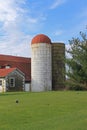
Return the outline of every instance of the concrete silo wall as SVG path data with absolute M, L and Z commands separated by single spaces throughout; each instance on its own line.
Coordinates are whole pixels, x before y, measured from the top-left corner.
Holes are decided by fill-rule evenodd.
M 64 89 L 65 74 L 64 73 L 65 69 L 65 65 L 63 60 L 65 59 L 63 59 L 65 55 L 65 44 L 61 43 L 53 43 L 52 46 L 52 89 L 55 90 L 59 90 Z
M 37 92 L 41 91 L 45 91 L 52 90 L 52 66 L 51 59 L 52 61 L 51 52 L 51 44 L 43 43 L 35 43 L 37 44 L 32 44 L 31 46 L 32 50 L 32 54 L 31 67 L 31 91 Z

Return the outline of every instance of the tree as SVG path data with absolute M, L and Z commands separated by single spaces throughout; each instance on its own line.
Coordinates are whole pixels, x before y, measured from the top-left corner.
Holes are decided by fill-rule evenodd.
M 70 88 L 74 89 L 87 90 L 87 38 L 86 33 L 80 32 L 80 38 L 72 38 L 72 40 L 69 40 L 70 47 L 71 48 L 65 51 L 71 55 L 71 57 L 72 58 L 66 57 L 66 65 L 68 66 L 68 70 L 67 70 L 66 74 L 68 78 L 67 83 L 69 84 Z

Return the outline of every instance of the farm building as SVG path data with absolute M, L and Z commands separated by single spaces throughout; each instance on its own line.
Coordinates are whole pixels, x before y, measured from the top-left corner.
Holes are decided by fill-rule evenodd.
M 1 81 L 2 77 L 4 82 L 5 81 L 5 85 L 7 83 L 5 80 L 10 74 L 10 78 L 11 80 L 4 88 L 4 90 L 3 90 L 1 86 L 0 87 L 0 91 L 33 91 L 34 92 L 47 91 L 64 89 L 64 85 L 65 77 L 64 73 L 65 69 L 65 65 L 64 64 L 63 59 L 65 55 L 65 44 L 63 43 L 52 43 L 50 38 L 47 36 L 43 34 L 38 34 L 32 39 L 31 43 L 32 57 L 30 58 L 22 57 L 7 55 L 0 55 L 0 68 L 1 72 L 3 70 L 6 75 L 3 77 L 2 76 L 0 72 L 0 84 L 2 84 L 2 79 Z M 13 82 L 14 80 L 15 82 L 14 84 L 11 88 L 11 81 Z M 19 79 L 21 79 L 21 84 L 17 84 L 17 82 L 20 82 Z M 12 70 L 9 74 L 5 72 Z M 16 74 L 16 75 L 13 74 L 17 73 Z M 17 78 L 18 77 L 20 78 Z
M 25 81 L 25 77 L 24 73 L 19 70 L 20 69 L 14 68 L 2 68 L 4 69 L 0 69 L 0 92 L 13 91 L 23 91 L 24 89 Z
M 18 70 L 24 74 L 25 75 L 25 79 L 24 90 L 22 85 L 21 87 L 20 85 L 21 89 L 19 89 L 20 90 L 22 90 L 30 91 L 29 88 L 30 88 L 31 76 L 31 58 L 20 57 L 7 55 L 0 55 L 0 69 L 5 69 L 3 70 L 7 72 L 8 69 L 13 68 L 17 68 L 17 70 Z M 0 74 L 0 78 L 2 78 L 1 72 Z M 11 90 L 7 89 L 5 90 L 9 91 Z M 18 89 L 13 89 L 15 90 L 19 91 L 18 90 Z M 9 86 L 11 85 L 9 84 L 8 84 Z

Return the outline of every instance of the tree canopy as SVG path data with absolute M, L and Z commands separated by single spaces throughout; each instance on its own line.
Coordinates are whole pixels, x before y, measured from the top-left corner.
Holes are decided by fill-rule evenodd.
M 85 90 L 83 89 L 87 90 L 87 38 L 86 33 L 80 32 L 80 37 L 78 38 L 72 38 L 72 40 L 69 40 L 69 42 L 70 48 L 67 50 L 65 51 L 71 55 L 70 59 L 69 57 L 66 57 L 66 65 L 68 66 L 68 70 L 67 70 L 66 74 L 68 78 L 67 82 L 72 89 L 76 89 L 79 90 L 77 89 Z

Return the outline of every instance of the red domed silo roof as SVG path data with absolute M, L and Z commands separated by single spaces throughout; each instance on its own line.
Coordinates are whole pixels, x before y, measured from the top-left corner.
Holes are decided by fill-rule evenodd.
M 50 38 L 47 36 L 43 34 L 39 34 L 37 35 L 32 39 L 31 44 L 40 43 L 46 43 L 50 44 L 51 42 Z

